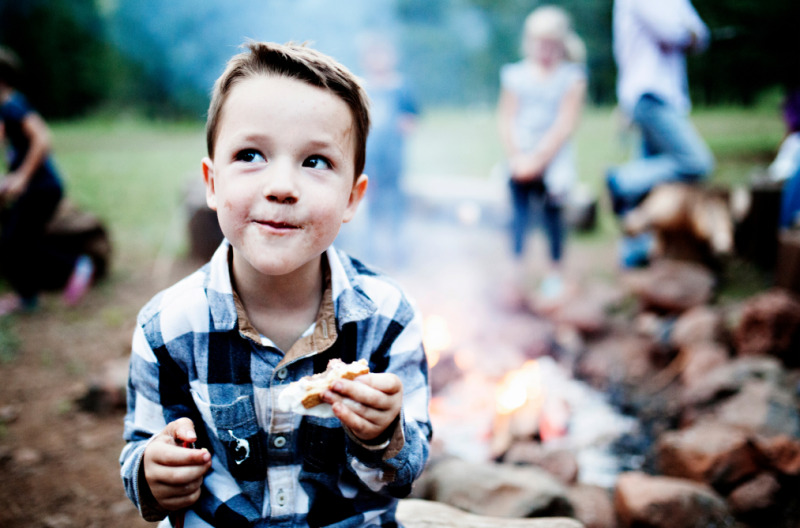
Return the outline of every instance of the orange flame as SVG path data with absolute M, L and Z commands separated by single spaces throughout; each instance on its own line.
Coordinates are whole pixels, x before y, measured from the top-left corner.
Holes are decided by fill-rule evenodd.
M 508 372 L 503 378 L 496 388 L 496 409 L 499 414 L 510 414 L 530 402 L 540 406 L 544 398 L 544 394 L 539 365 L 536 360 L 529 360 L 520 369 Z

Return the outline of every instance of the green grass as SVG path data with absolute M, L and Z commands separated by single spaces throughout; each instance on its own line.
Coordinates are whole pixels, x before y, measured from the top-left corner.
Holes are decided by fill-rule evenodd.
M 185 250 L 185 223 L 183 195 L 190 181 L 201 178 L 200 161 L 205 152 L 203 124 L 198 122 L 175 123 L 155 122 L 129 117 L 118 118 L 96 117 L 78 121 L 52 124 L 56 162 L 66 179 L 70 198 L 106 221 L 112 232 L 118 260 L 149 259 L 160 252 L 175 255 Z M 430 110 L 423 115 L 409 145 L 408 172 L 417 175 L 443 175 L 467 178 L 489 178 L 493 167 L 503 159 L 493 107 L 458 110 Z M 765 166 L 772 159 L 783 136 L 783 128 L 776 104 L 765 104 L 754 108 L 730 108 L 696 109 L 691 117 L 717 157 L 717 168 L 711 181 L 725 185 L 744 184 L 753 172 Z M 608 167 L 627 158 L 630 144 L 613 109 L 588 107 L 584 113 L 576 139 L 580 180 L 598 195 L 603 193 L 602 176 Z M 614 235 L 616 227 L 603 206 L 598 234 L 578 239 L 587 243 Z
M 466 178 L 487 178 L 495 165 L 504 158 L 497 132 L 497 123 L 494 108 L 468 110 L 446 110 L 427 113 L 422 119 L 410 143 L 409 173 L 431 175 L 441 174 L 462 176 Z M 754 108 L 697 108 L 690 117 L 716 157 L 716 168 L 710 183 L 728 187 L 746 184 L 754 173 L 764 168 L 772 160 L 783 137 L 784 131 L 776 101 L 769 100 Z M 575 138 L 579 180 L 598 196 L 602 196 L 604 192 L 603 176 L 609 167 L 625 161 L 635 149 L 636 135 L 625 129 L 621 117 L 614 109 L 606 107 L 587 107 L 584 112 Z M 600 215 L 599 228 L 593 235 L 577 237 L 582 242 L 603 241 L 617 233 L 616 225 L 607 208 L 603 208 Z
M 166 123 L 129 119 L 111 120 L 106 117 L 52 125 L 56 163 L 65 178 L 70 199 L 97 215 L 110 226 L 115 247 L 123 257 L 138 256 L 152 257 L 165 244 L 173 244 L 172 253 L 181 251 L 180 238 L 173 234 L 184 213 L 182 197 L 190 180 L 201 178 L 200 161 L 205 152 L 203 123 Z
M 466 110 L 443 110 L 430 112 L 424 115 L 410 143 L 409 171 L 416 174 L 444 174 L 479 178 L 488 177 L 493 166 L 503 159 L 494 108 Z M 771 161 L 783 136 L 783 127 L 777 107 L 765 105 L 752 108 L 728 108 L 696 109 L 691 118 L 717 158 L 718 166 L 712 180 L 729 184 L 744 183 L 755 168 L 762 167 Z M 605 107 L 587 107 L 583 115 L 576 138 L 580 179 L 594 190 L 601 189 L 601 177 L 610 165 L 624 161 L 632 150 L 633 135 L 624 131 L 620 117 L 613 109 Z

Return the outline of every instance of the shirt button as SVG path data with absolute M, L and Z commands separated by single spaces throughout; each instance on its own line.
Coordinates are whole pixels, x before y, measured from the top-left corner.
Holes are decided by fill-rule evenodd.
M 279 489 L 276 496 L 276 501 L 278 505 L 278 506 L 284 507 L 287 501 L 287 497 L 286 494 L 283 489 Z
M 283 448 L 286 444 L 286 438 L 283 436 L 276 436 L 273 441 L 273 443 L 274 447 L 279 448 Z
M 286 368 L 281 368 L 281 369 L 277 371 L 277 377 L 281 380 L 283 380 L 287 378 L 288 372 Z

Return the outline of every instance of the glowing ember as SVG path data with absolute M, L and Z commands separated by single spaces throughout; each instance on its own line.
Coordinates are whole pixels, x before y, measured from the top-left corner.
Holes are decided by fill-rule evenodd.
M 429 367 L 433 367 L 438 362 L 442 352 L 450 348 L 452 342 L 452 338 L 445 319 L 437 315 L 432 315 L 427 317 L 424 323 L 423 334 L 423 341 L 426 353 L 428 359 Z
M 529 360 L 519 370 L 508 372 L 497 386 L 496 395 L 496 411 L 500 414 L 510 414 L 529 403 L 540 406 L 544 397 L 540 370 L 537 360 Z

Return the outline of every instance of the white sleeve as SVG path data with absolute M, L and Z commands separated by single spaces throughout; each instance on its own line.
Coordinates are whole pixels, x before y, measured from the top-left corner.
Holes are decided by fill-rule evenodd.
M 632 0 L 630 4 L 636 20 L 650 32 L 659 43 L 672 47 L 684 47 L 689 45 L 693 32 L 696 36 L 698 43 L 697 47 L 701 49 L 707 47 L 709 33 L 707 28 L 692 5 L 688 0 Z

